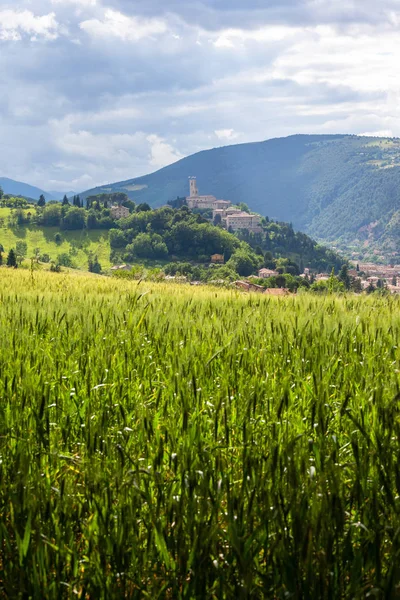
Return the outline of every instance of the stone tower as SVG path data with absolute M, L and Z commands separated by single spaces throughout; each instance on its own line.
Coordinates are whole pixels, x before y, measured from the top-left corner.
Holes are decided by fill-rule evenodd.
M 191 177 L 189 178 L 190 182 L 190 197 L 196 197 L 198 196 L 198 192 L 197 183 L 196 177 Z

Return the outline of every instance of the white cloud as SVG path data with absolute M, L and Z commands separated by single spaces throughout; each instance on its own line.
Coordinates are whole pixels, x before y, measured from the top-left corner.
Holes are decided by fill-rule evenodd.
M 218 48 L 237 48 L 244 45 L 245 43 L 254 42 L 268 44 L 279 42 L 292 37 L 301 30 L 297 27 L 281 26 L 275 25 L 271 25 L 253 29 L 227 29 L 217 32 L 211 40 L 214 46 Z
M 31 40 L 34 41 L 39 37 L 50 40 L 55 40 L 58 36 L 58 24 L 55 17 L 55 13 L 50 13 L 45 15 L 39 16 L 34 15 L 31 11 L 27 10 L 18 11 L 5 9 L 0 11 L 0 39 L 17 41 L 22 39 L 22 34 L 27 34 L 31 36 Z
M 219 140 L 231 141 L 237 138 L 238 134 L 233 130 L 235 129 L 221 129 L 219 130 L 215 130 L 215 132 L 214 132 L 216 136 Z
M 184 157 L 164 140 L 157 135 L 153 134 L 146 137 L 151 146 L 150 163 L 153 167 L 157 168 L 161 168 L 172 163 L 177 161 Z
M 164 21 L 157 19 L 146 19 L 128 16 L 120 12 L 111 9 L 107 9 L 102 20 L 96 18 L 87 20 L 80 23 L 80 28 L 90 35 L 95 38 L 104 37 L 116 37 L 126 41 L 131 41 L 135 42 L 145 38 L 156 36 L 167 32 L 167 26 Z
M 359 134 L 360 136 L 371 137 L 394 137 L 393 132 L 392 130 L 379 130 L 381 131 L 364 132 Z
M 97 0 L 51 0 L 51 3 L 55 5 L 61 5 L 66 6 L 70 4 L 78 5 L 78 7 L 97 6 Z

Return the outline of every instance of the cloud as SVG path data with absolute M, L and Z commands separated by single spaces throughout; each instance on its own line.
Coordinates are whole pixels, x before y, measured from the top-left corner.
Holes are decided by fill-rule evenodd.
M 0 98 L 0 137 L 8 142 L 0 146 L 1 174 L 28 181 L 43 188 L 77 189 L 139 176 L 213 145 L 252 141 L 297 133 L 342 133 L 385 132 L 400 135 L 400 88 L 396 76 L 400 53 L 400 13 L 397 0 L 353 0 L 351 4 L 316 0 L 195 0 L 29 0 L 18 0 L 19 11 L 10 0 L 0 0 L 0 70 L 5 81 Z
M 216 136 L 219 140 L 227 141 L 231 141 L 236 139 L 239 135 L 233 130 L 235 129 L 223 129 L 219 130 L 215 130 L 215 132 L 214 132 Z
M 166 23 L 158 19 L 142 19 L 135 17 L 129 17 L 115 10 L 107 9 L 104 14 L 104 19 L 92 19 L 84 21 L 80 23 L 80 28 L 94 38 L 101 37 L 115 37 L 125 41 L 131 41 L 136 42 L 146 38 L 156 36 L 165 33 L 167 29 Z
M 150 163 L 153 167 L 157 168 L 161 168 L 178 160 L 184 157 L 164 140 L 157 135 L 153 134 L 149 136 L 148 135 L 147 140 L 151 146 L 150 159 Z
M 21 40 L 23 35 L 30 35 L 32 42 L 41 37 L 50 40 L 55 40 L 58 36 L 58 24 L 56 20 L 54 12 L 45 15 L 39 16 L 34 15 L 30 10 L 14 11 L 16 10 L 5 9 L 7 10 L 0 10 L 0 40 L 7 41 L 17 41 Z

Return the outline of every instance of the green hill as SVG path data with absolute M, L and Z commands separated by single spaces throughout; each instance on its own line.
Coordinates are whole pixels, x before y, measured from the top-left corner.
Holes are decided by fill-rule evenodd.
M 235 235 L 209 221 L 204 215 L 189 210 L 186 205 L 177 210 L 169 206 L 151 210 L 148 206 L 137 206 L 131 201 L 127 217 L 116 221 L 111 216 L 108 206 L 101 207 L 97 199 L 91 208 L 75 207 L 54 203 L 41 207 L 25 203 L 24 207 L 12 208 L 15 198 L 4 201 L 12 206 L 0 207 L 0 242 L 6 253 L 15 248 L 20 259 L 34 256 L 42 262 L 53 262 L 62 266 L 87 269 L 91 258 L 96 257 L 104 270 L 112 264 L 126 262 L 159 267 L 173 262 L 172 270 L 182 272 L 182 264 L 186 263 L 185 269 L 191 272 L 193 266 L 208 269 L 213 254 L 223 255 L 228 271 L 214 272 L 220 278 L 235 278 L 239 275 L 255 274 L 261 266 L 277 269 L 279 273 L 298 276 L 306 266 L 315 271 L 339 270 L 344 260 L 335 253 L 319 245 L 303 233 L 295 232 L 290 224 L 262 219 L 259 233 L 239 232 Z M 198 272 L 198 278 L 213 274 Z M 107 197 L 102 200 L 107 204 Z
M 88 258 L 91 253 L 98 256 L 99 261 L 103 268 L 108 268 L 110 264 L 110 248 L 108 231 L 87 230 L 75 231 L 62 231 L 60 244 L 55 242 L 54 235 L 60 231 L 60 227 L 44 227 L 33 224 L 14 227 L 10 227 L 7 222 L 7 218 L 11 215 L 11 210 L 7 208 L 0 208 L 0 243 L 7 253 L 11 248 L 15 248 L 18 241 L 24 241 L 27 245 L 27 259 L 35 255 L 35 249 L 39 248 L 39 254 L 42 256 L 47 254 L 51 260 L 57 262 L 58 257 L 65 254 L 70 256 L 72 266 L 83 270 L 88 269 Z
M 348 250 L 351 246 L 354 251 L 364 255 L 377 249 L 387 254 L 400 251 L 397 223 L 400 223 L 400 141 L 396 139 L 337 135 L 298 135 L 263 142 L 222 147 L 198 153 L 147 176 L 108 185 L 85 192 L 81 198 L 96 193 L 122 191 L 136 202 L 146 202 L 155 207 L 160 206 L 174 198 L 188 195 L 188 176 L 197 176 L 200 193 L 209 194 L 237 203 L 246 202 L 252 210 L 281 221 L 291 222 L 296 229 L 302 230 L 323 241 L 337 244 Z

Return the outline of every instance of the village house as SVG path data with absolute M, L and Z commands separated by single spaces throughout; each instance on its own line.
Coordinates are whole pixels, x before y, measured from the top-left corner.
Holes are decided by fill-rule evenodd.
M 213 254 L 211 257 L 211 263 L 216 264 L 224 264 L 224 255 L 218 254 Z
M 265 268 L 263 268 L 259 270 L 258 273 L 259 278 L 268 278 L 276 276 L 279 274 L 277 271 Z
M 119 219 L 128 217 L 130 213 L 129 209 L 121 205 L 116 205 L 111 207 L 110 212 L 111 218 L 117 220 Z
M 259 215 L 246 213 L 247 212 L 240 212 L 226 216 L 226 226 L 228 230 L 237 231 L 241 229 L 246 229 L 250 231 L 255 233 L 263 231 L 260 225 L 261 218 Z

